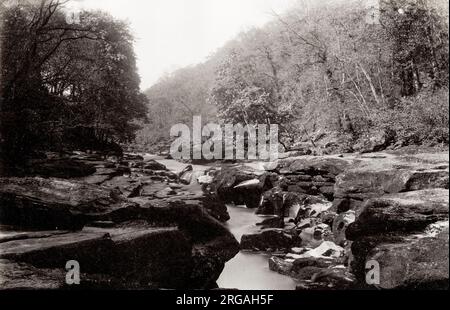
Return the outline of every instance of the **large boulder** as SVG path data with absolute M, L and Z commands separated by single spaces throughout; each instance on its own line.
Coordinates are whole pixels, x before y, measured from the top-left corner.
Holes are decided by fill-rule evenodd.
M 437 235 L 417 236 L 405 237 L 401 242 L 387 243 L 382 243 L 378 245 L 367 255 L 366 262 L 377 261 L 380 267 L 380 282 L 377 286 L 384 289 L 449 289 L 449 242 L 448 221 L 447 228 L 442 232 Z
M 364 285 L 366 281 L 366 265 L 374 260 L 380 265 L 380 282 L 378 286 L 384 288 L 443 288 L 448 287 L 448 224 L 449 192 L 444 189 L 428 189 L 417 191 L 387 195 L 379 198 L 373 198 L 368 200 L 357 214 L 356 221 L 348 226 L 346 233 L 346 238 L 352 241 L 351 245 L 352 257 L 351 267 L 360 284 Z
M 145 227 L 141 228 L 129 226 L 124 228 L 103 229 L 87 228 L 81 232 L 77 232 L 43 238 L 23 239 L 0 243 L 0 258 L 27 263 L 37 268 L 52 269 L 63 268 L 68 261 L 76 260 L 85 273 L 94 274 L 120 275 L 123 279 L 132 279 L 144 282 L 158 283 L 160 287 L 186 287 L 189 281 L 190 273 L 189 265 L 192 265 L 191 246 L 184 234 L 174 228 L 159 228 Z
M 238 205 L 245 205 L 249 208 L 257 208 L 260 202 L 262 193 L 266 190 L 273 187 L 267 175 L 262 172 L 264 171 L 259 171 L 243 166 L 237 167 L 223 167 L 214 177 L 213 182 L 209 186 L 216 194 L 219 199 L 225 203 L 232 203 Z
M 303 175 L 307 176 L 322 175 L 330 175 L 330 178 L 341 173 L 351 166 L 351 162 L 347 159 L 336 156 L 322 156 L 318 157 L 310 156 L 297 157 L 284 159 L 266 166 L 266 170 L 276 172 L 285 175 Z
M 94 214 L 97 215 L 109 212 L 114 209 L 123 207 L 127 202 L 119 197 L 113 192 L 107 189 L 86 183 L 55 179 L 31 178 L 0 178 L 0 224 L 16 225 L 20 227 L 38 229 L 70 229 L 74 230 L 81 229 L 90 219 Z
M 441 188 L 448 189 L 449 183 L 448 154 L 442 153 L 428 158 L 422 154 L 412 156 L 385 154 L 372 154 L 371 156 L 359 157 L 359 163 L 339 175 L 336 179 L 334 208 L 339 212 L 345 212 L 351 209 L 358 209 L 365 200 L 378 197 L 389 194 L 426 189 Z
M 432 223 L 443 220 L 448 219 L 449 205 L 449 194 L 448 190 L 442 189 L 431 189 L 418 191 L 387 195 L 377 198 L 368 199 L 358 213 L 357 221 L 350 225 L 346 232 L 347 237 L 351 240 L 368 235 L 381 234 L 389 232 L 403 232 L 420 231 Z
M 189 199 L 152 198 L 138 197 L 130 199 L 125 198 L 116 191 L 86 183 L 55 179 L 27 178 L 0 179 L 0 224 L 12 225 L 17 232 L 10 231 L 0 234 L 0 258 L 11 261 L 25 263 L 39 269 L 61 269 L 68 260 L 77 260 L 90 278 L 93 274 L 100 275 L 100 280 L 93 281 L 102 287 L 104 278 L 114 277 L 113 281 L 119 288 L 148 288 L 150 284 L 155 288 L 212 288 L 221 272 L 225 263 L 239 251 L 239 244 L 225 227 L 208 213 L 202 203 L 203 195 Z
M 279 174 L 288 190 L 290 192 L 320 196 L 332 201 L 334 197 L 334 188 L 336 176 L 343 172 L 350 167 L 354 160 L 353 158 L 342 158 L 335 156 L 323 156 L 319 157 L 309 156 L 303 156 L 301 157 L 289 158 L 280 160 L 276 162 L 266 165 L 266 170 Z

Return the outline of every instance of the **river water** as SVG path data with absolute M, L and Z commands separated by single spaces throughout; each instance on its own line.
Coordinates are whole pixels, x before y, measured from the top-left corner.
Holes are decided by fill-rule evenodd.
M 227 262 L 223 271 L 217 282 L 218 286 L 222 288 L 227 288 L 245 290 L 295 290 L 296 284 L 292 278 L 277 273 L 270 270 L 268 264 L 268 260 L 270 256 L 264 253 L 254 253 L 241 251 L 231 260 Z M 256 211 L 244 207 L 230 206 L 227 208 L 231 218 L 226 224 L 231 232 L 239 242 L 242 235 L 254 232 L 257 230 L 255 223 L 260 222 L 261 218 L 253 213 Z
M 218 286 L 222 288 L 246 290 L 291 290 L 295 289 L 296 285 L 295 281 L 291 278 L 272 271 L 269 268 L 268 263 L 269 255 L 265 253 L 256 253 L 241 251 L 231 260 L 227 262 L 223 271 L 217 282 Z M 256 223 L 261 222 L 262 218 L 255 214 L 255 210 L 248 209 L 243 206 L 233 206 L 229 205 L 228 209 L 231 219 L 225 224 L 239 242 L 243 234 L 248 234 L 257 231 Z M 149 155 L 145 155 L 145 159 L 154 159 L 163 164 L 170 170 L 177 172 L 181 171 L 188 165 L 172 160 L 163 159 L 160 157 Z M 194 171 L 204 171 L 210 167 L 207 166 L 193 165 Z M 201 190 L 199 186 L 192 185 L 192 191 Z

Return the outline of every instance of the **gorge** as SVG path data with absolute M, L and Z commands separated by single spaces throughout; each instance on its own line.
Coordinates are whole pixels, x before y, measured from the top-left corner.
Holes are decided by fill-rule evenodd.
M 81 266 L 81 286 L 88 288 L 139 288 L 150 289 L 169 288 L 284 289 L 349 289 L 366 287 L 364 267 L 367 261 L 376 259 L 381 265 L 381 282 L 377 287 L 390 288 L 413 287 L 448 287 L 448 214 L 448 153 L 422 154 L 398 154 L 388 152 L 360 155 L 287 157 L 276 162 L 192 165 L 156 156 L 127 154 L 123 160 L 101 160 L 94 155 L 77 153 L 68 158 L 48 159 L 40 164 L 35 176 L 0 179 L 1 236 L 0 240 L 1 288 L 66 288 L 64 266 L 68 260 L 77 260 Z M 274 192 L 283 192 L 286 217 L 282 226 L 274 211 Z M 77 169 L 65 170 L 68 175 L 62 176 L 60 168 L 70 162 Z M 81 169 L 86 176 L 80 177 Z

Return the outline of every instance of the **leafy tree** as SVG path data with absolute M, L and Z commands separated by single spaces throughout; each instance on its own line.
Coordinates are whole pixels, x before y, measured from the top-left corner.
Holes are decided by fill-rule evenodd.
M 139 89 L 139 78 L 136 72 L 135 58 L 132 45 L 133 41 L 126 24 L 99 12 L 83 12 L 79 24 L 68 23 L 60 1 L 56 0 L 42 0 L 38 1 L 14 1 L 2 9 L 1 68 L 1 143 L 2 157 L 8 166 L 21 165 L 38 150 L 60 149 L 64 147 L 80 147 L 84 137 L 82 133 L 89 132 L 91 143 L 88 148 L 95 148 L 96 141 L 100 149 L 107 142 L 126 142 L 133 138 L 133 133 L 137 128 L 133 120 L 146 117 L 146 99 Z M 66 135 L 67 132 L 79 128 L 79 134 Z M 78 141 L 67 141 L 68 137 L 78 136 Z

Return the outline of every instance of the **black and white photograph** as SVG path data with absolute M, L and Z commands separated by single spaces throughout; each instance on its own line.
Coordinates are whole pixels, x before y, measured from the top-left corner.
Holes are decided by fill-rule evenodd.
M 166 305 L 196 305 L 206 308 L 215 305 L 269 305 L 283 302 L 280 292 L 295 296 L 331 291 L 449 290 L 449 2 L 441 0 L 0 0 L 0 291 L 112 291 L 171 292 Z

